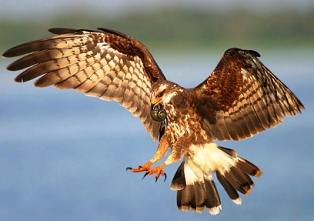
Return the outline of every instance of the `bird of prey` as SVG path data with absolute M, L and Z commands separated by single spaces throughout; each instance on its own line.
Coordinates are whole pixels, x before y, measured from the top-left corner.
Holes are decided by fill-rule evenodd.
M 59 89 L 74 89 L 87 95 L 107 100 L 114 100 L 140 119 L 153 139 L 159 141 L 156 152 L 150 160 L 137 168 L 126 168 L 134 172 L 144 172 L 144 176 L 155 174 L 156 180 L 161 176 L 167 176 L 163 169 L 168 165 L 183 159 L 174 176 L 170 188 L 177 191 L 177 205 L 179 210 L 186 211 L 190 209 L 200 213 L 206 208 L 213 215 L 218 214 L 222 208 L 220 198 L 212 177 L 214 172 L 228 195 L 234 203 L 241 204 L 239 193 L 247 195 L 251 190 L 254 184 L 250 176 L 260 177 L 262 172 L 257 166 L 238 156 L 236 151 L 214 144 L 215 140 L 242 140 L 281 123 L 285 116 L 297 115 L 305 107 L 288 87 L 260 62 L 258 51 L 233 48 L 227 50 L 210 76 L 196 87 L 187 89 L 167 80 L 148 49 L 139 41 L 125 34 L 109 29 L 101 28 L 96 30 L 52 28 L 48 30 L 56 35 L 54 37 L 33 41 L 11 48 L 3 53 L 4 58 L 26 55 L 12 63 L 6 68 L 11 71 L 25 70 L 15 78 L 15 82 L 24 82 L 37 78 L 33 85 L 37 87 L 45 87 L 53 85 Z M 163 158 L 167 151 L 171 152 L 167 159 L 156 167 L 151 166 Z

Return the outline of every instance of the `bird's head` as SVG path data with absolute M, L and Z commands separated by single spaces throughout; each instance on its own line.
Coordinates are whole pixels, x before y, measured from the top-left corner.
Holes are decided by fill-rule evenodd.
M 153 85 L 151 93 L 151 114 L 152 118 L 156 121 L 164 121 L 167 116 L 167 106 L 172 103 L 172 99 L 176 96 L 178 95 L 178 93 L 182 91 L 182 88 L 176 84 L 173 83 L 165 80 L 160 80 L 162 81 L 158 81 Z

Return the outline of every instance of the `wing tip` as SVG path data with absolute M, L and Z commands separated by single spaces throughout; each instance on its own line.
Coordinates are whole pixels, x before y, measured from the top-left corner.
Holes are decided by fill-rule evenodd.
M 260 53 L 256 52 L 258 51 L 252 50 L 242 49 L 234 47 L 235 48 L 230 48 L 225 51 L 224 55 L 234 55 L 232 54 L 240 52 L 244 53 L 248 53 L 255 56 L 256 57 L 261 57 Z
M 47 30 L 51 33 L 56 34 L 67 34 L 74 33 L 78 30 L 77 29 L 67 28 L 50 28 Z
M 18 46 L 11 48 L 3 52 L 2 55 L 3 57 L 10 58 L 15 57 L 21 55 L 18 50 L 16 50 Z M 8 67 L 7 69 L 9 70 Z

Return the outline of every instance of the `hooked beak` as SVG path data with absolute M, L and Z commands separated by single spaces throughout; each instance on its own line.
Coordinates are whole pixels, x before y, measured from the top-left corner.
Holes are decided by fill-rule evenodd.
M 161 107 L 161 105 L 158 105 L 161 103 L 162 99 L 158 97 L 156 98 L 152 98 L 151 101 L 151 110 L 153 110 L 159 106 L 159 110 Z
M 151 104 L 151 110 L 154 111 L 158 111 L 162 109 L 162 105 L 160 103 L 158 104 Z

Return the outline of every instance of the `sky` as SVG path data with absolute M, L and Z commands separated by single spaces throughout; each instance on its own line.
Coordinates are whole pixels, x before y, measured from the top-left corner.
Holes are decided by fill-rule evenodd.
M 237 1 L 229 0 L 197 0 L 193 1 L 187 0 L 156 0 L 152 1 L 136 0 L 131 1 L 125 0 L 105 0 L 97 1 L 75 0 L 56 0 L 52 1 L 30 0 L 25 1 L 23 0 L 0 0 L 0 19 L 34 19 L 58 16 L 61 13 L 67 12 L 68 13 L 74 10 L 81 10 L 81 9 L 99 14 L 106 14 L 110 16 L 119 15 L 132 11 L 154 10 L 166 7 L 174 7 L 178 6 L 185 7 L 192 7 L 204 9 L 208 9 L 227 10 L 239 7 L 239 8 L 244 7 L 253 10 L 262 10 L 266 11 L 271 10 L 275 10 L 279 8 L 296 8 L 302 10 L 304 10 L 311 6 L 314 7 L 314 1 L 310 0 L 300 0 L 296 1 L 290 0 L 271 0 L 259 1 L 241 0 Z

